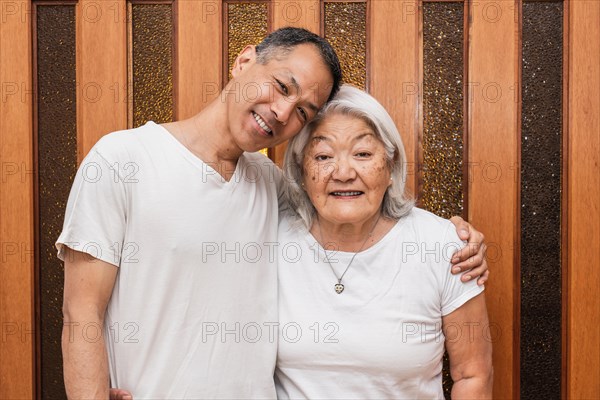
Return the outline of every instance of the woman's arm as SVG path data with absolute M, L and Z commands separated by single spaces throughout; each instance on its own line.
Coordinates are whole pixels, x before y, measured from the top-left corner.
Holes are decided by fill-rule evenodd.
M 492 361 L 492 344 L 489 337 L 489 324 L 484 296 L 482 292 L 451 313 L 443 317 L 443 330 L 446 337 L 445 345 L 449 355 L 451 376 L 454 382 L 451 396 L 453 400 L 464 399 L 492 399 L 493 372 Z

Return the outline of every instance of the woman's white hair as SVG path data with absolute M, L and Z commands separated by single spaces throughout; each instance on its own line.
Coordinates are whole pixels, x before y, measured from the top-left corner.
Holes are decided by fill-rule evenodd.
M 290 210 L 295 213 L 308 230 L 311 227 L 316 211 L 307 194 L 302 188 L 303 174 L 304 151 L 313 133 L 329 115 L 346 115 L 362 119 L 371 127 L 379 140 L 383 143 L 386 151 L 386 157 L 391 173 L 392 183 L 388 188 L 384 196 L 382 204 L 382 213 L 384 217 L 399 219 L 410 211 L 414 203 L 412 199 L 405 195 L 405 187 L 407 171 L 406 155 L 400 135 L 392 119 L 383 106 L 374 98 L 367 93 L 350 85 L 343 85 L 338 93 L 317 115 L 300 133 L 290 140 L 284 158 L 283 172 L 284 176 L 284 195 Z

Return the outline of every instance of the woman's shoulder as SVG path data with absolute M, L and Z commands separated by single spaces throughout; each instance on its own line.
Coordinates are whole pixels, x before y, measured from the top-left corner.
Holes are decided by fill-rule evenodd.
M 456 229 L 453 223 L 428 211 L 415 207 L 413 207 L 409 213 L 400 219 L 396 237 L 402 243 L 412 243 L 418 245 L 420 249 L 443 248 L 456 250 L 464 245 L 458 236 Z
M 413 231 L 421 237 L 434 237 L 445 236 L 448 229 L 454 226 L 450 221 L 418 207 L 413 207 L 409 213 L 401 219 L 405 229 L 409 229 Z

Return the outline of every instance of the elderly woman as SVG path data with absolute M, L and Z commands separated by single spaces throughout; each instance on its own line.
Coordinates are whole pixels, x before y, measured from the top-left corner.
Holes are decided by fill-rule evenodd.
M 357 398 L 392 398 L 401 399 L 442 398 L 442 358 L 445 346 L 449 354 L 454 398 L 490 398 L 492 385 L 491 345 L 485 334 L 488 322 L 483 289 L 473 280 L 463 285 L 459 277 L 450 273 L 450 256 L 462 244 L 450 222 L 415 207 L 405 195 L 406 157 L 399 133 L 387 112 L 373 97 L 351 86 L 344 86 L 339 93 L 304 130 L 289 143 L 284 165 L 290 211 L 280 219 L 279 242 L 288 246 L 279 259 L 279 283 L 280 335 L 276 373 L 278 398 L 344 399 Z

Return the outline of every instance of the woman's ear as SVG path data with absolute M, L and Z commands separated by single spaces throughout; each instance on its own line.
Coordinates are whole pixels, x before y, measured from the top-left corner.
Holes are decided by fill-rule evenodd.
M 256 62 L 256 46 L 252 45 L 247 45 L 238 55 L 235 60 L 231 70 L 231 73 L 233 77 L 237 76 L 249 66 Z

